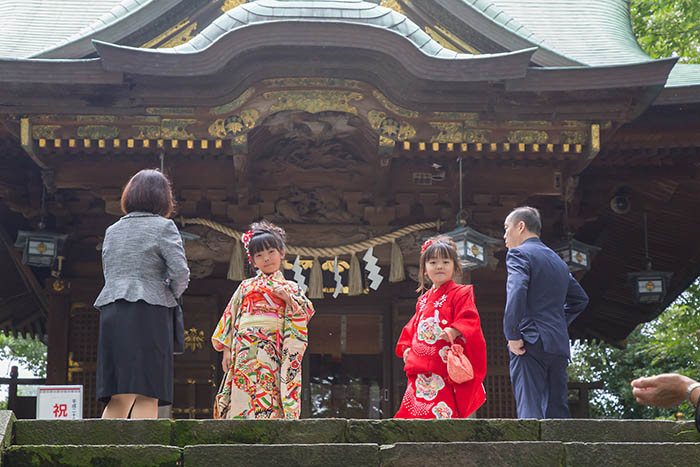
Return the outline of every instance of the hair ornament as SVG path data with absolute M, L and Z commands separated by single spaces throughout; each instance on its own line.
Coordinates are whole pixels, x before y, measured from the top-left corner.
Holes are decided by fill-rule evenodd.
M 254 230 L 250 230 L 246 232 L 241 236 L 241 240 L 244 246 L 250 264 L 253 264 L 252 258 L 249 252 L 249 244 L 254 234 Z
M 423 244 L 421 248 L 421 254 L 423 254 L 427 248 L 437 241 L 433 238 L 426 240 Z

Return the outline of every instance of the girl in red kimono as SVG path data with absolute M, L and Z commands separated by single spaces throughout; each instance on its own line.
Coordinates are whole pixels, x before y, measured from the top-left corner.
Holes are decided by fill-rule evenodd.
M 428 240 L 422 245 L 420 263 L 420 292 L 424 291 L 426 277 L 433 285 L 417 300 L 416 313 L 404 328 L 397 344 L 396 354 L 404 360 L 408 383 L 404 397 L 395 418 L 419 418 L 423 419 L 466 418 L 485 402 L 485 392 L 482 383 L 486 373 L 486 347 L 474 298 L 473 285 L 456 285 L 453 279 L 461 280 L 461 269 L 455 243 L 448 237 L 438 236 Z M 452 383 L 447 372 L 447 352 L 450 347 L 448 334 L 462 346 L 473 367 L 474 379 L 461 384 Z

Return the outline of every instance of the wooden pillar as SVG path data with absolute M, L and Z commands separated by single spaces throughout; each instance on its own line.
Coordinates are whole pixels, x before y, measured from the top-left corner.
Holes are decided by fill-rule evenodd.
M 67 384 L 68 354 L 68 344 L 70 324 L 70 313 L 71 303 L 68 283 L 60 279 L 48 279 L 46 286 L 47 294 L 49 299 L 48 326 L 47 371 L 46 384 Z

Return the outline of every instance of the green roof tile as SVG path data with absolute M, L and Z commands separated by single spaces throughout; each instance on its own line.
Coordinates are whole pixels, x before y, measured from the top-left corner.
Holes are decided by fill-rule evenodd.
M 628 64 L 651 60 L 638 45 L 631 26 L 628 0 L 461 0 L 483 12 L 485 16 L 536 45 L 544 47 L 584 64 L 592 66 Z

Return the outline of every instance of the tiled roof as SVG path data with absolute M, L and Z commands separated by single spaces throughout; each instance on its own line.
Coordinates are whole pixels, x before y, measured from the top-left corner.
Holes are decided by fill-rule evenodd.
M 87 27 L 93 24 L 121 3 L 128 3 L 121 0 L 0 0 L 0 57 L 9 58 L 25 58 L 30 57 L 67 39 Z M 129 4 L 137 0 L 129 0 Z
M 700 64 L 676 64 L 672 70 L 666 85 L 667 88 L 674 87 L 680 87 L 691 86 L 700 84 Z
M 468 55 L 455 52 L 441 46 L 411 20 L 393 10 L 370 2 L 359 0 L 329 1 L 299 1 L 259 0 L 254 2 L 243 4 L 223 14 L 189 42 L 170 49 L 158 49 L 162 51 L 183 52 L 192 52 L 204 49 L 225 33 L 246 25 L 274 21 L 292 21 L 297 20 L 327 22 L 335 21 L 368 25 L 388 29 L 407 38 L 428 55 L 445 58 L 452 58 Z
M 95 51 L 91 43 L 92 39 L 108 40 L 117 41 L 143 27 L 166 12 L 171 8 L 184 0 L 120 0 L 113 8 L 74 34 L 49 47 L 34 55 L 35 58 L 81 58 Z
M 637 43 L 632 29 L 628 0 L 460 0 L 483 12 L 485 16 L 535 45 L 547 48 L 586 65 L 594 66 L 628 64 L 651 60 Z

